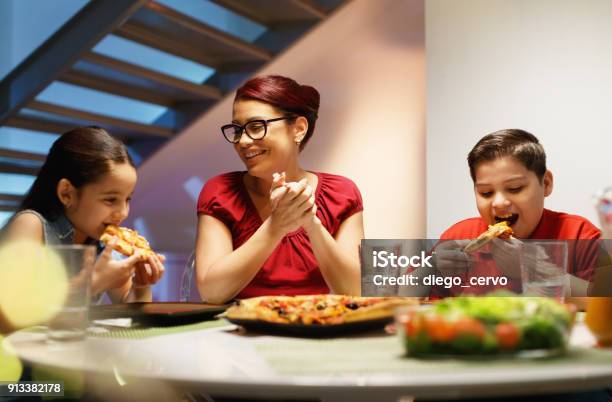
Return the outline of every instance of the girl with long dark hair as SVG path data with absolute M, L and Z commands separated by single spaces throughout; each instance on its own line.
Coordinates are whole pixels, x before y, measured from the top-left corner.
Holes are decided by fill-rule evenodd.
M 108 224 L 118 225 L 128 216 L 129 202 L 137 180 L 136 169 L 124 145 L 99 127 L 80 127 L 65 133 L 54 142 L 44 163 L 18 210 L 3 230 L 3 241 L 27 239 L 50 245 L 65 244 L 96 244 Z M 132 301 L 146 301 L 152 298 L 150 286 L 160 279 L 164 271 L 163 262 L 156 256 L 151 256 L 143 261 L 141 256 L 135 255 L 123 260 L 112 260 L 111 255 L 115 242 L 111 241 L 95 262 L 92 279 L 92 294 L 99 294 L 105 290 L 113 302 Z

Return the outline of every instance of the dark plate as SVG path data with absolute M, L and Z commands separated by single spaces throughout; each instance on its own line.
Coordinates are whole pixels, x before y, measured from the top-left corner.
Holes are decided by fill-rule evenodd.
M 321 338 L 328 337 L 333 337 L 343 335 L 348 335 L 366 331 L 381 330 L 388 324 L 393 321 L 393 317 L 388 317 L 369 320 L 352 322 L 340 324 L 313 324 L 309 325 L 301 324 L 291 324 L 275 323 L 258 320 L 234 319 L 225 317 L 232 323 L 243 327 L 248 331 L 280 335 Z
M 130 318 L 136 322 L 149 325 L 178 325 L 210 320 L 227 309 L 231 305 L 213 305 L 202 303 L 157 302 L 150 303 L 142 302 L 140 303 L 130 303 L 90 306 L 89 316 L 91 320 L 117 318 Z

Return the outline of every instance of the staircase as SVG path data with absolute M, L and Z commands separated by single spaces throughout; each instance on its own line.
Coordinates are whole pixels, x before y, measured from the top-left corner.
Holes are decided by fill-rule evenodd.
M 174 0 L 91 0 L 88 4 L 0 82 L 0 126 L 46 133 L 59 134 L 77 126 L 94 125 L 103 127 L 125 142 L 137 163 L 141 162 L 250 76 L 339 7 L 346 0 L 209 0 L 214 4 L 262 27 L 262 33 L 251 41 L 214 27 L 201 17 L 197 18 L 168 5 Z M 157 106 L 163 111 L 155 120 L 149 123 L 84 109 L 78 105 L 57 104 L 41 98 L 41 92 L 56 82 Z M 108 36 L 118 37 L 213 70 L 202 83 L 162 72 L 141 62 L 115 58 L 94 49 L 98 43 Z M 47 155 L 7 148 L 0 136 L 0 173 L 35 176 Z M 9 193 L 0 181 L 0 211 L 13 212 L 18 206 L 24 194 Z

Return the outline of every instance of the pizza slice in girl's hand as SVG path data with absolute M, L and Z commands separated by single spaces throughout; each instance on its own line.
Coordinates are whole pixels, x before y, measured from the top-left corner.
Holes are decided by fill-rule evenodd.
M 509 239 L 513 232 L 512 228 L 509 226 L 507 221 L 503 221 L 493 225 L 489 225 L 488 229 L 467 245 L 465 246 L 464 251 L 468 253 L 474 252 L 481 248 L 489 242 L 495 238 Z
M 137 231 L 127 228 L 114 225 L 108 225 L 99 240 L 106 245 L 111 241 L 114 236 L 118 239 L 114 247 L 118 252 L 126 256 L 130 256 L 138 252 L 145 258 L 156 254 L 151 248 L 148 242 L 144 237 L 139 235 Z

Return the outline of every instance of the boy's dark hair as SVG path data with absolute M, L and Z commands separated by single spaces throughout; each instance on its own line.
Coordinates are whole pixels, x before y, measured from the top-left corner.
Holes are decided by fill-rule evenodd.
M 518 129 L 504 129 L 489 134 L 482 138 L 473 148 L 468 155 L 468 163 L 472 180 L 475 181 L 475 174 L 477 166 L 482 162 L 490 161 L 504 157 L 512 157 L 521 163 L 530 171 L 534 172 L 541 182 L 546 171 L 546 155 L 544 149 L 537 138 L 532 134 L 526 131 Z
M 122 142 L 112 137 L 106 130 L 93 126 L 76 128 L 61 135 L 53 144 L 46 159 L 35 180 L 18 209 L 19 210 L 31 209 L 37 211 L 47 219 L 54 220 L 63 212 L 64 208 L 56 193 L 57 184 L 63 178 L 69 180 L 73 186 L 78 189 L 87 184 L 95 182 L 100 179 L 112 169 L 112 163 L 129 163 L 132 167 L 134 164 Z

